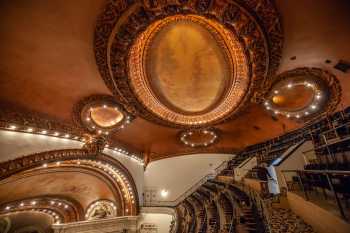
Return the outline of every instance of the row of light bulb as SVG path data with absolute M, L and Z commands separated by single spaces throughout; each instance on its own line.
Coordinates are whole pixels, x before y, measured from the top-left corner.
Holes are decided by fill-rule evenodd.
M 122 189 L 124 197 L 126 198 L 130 197 L 131 203 L 134 204 L 135 202 L 135 198 L 132 187 L 131 186 L 128 180 L 124 174 L 116 168 L 109 164 L 102 163 L 101 161 L 95 162 L 97 161 L 87 160 L 80 160 L 76 162 L 80 164 L 82 163 L 89 164 L 95 167 L 97 167 L 101 169 L 106 172 L 114 178 L 115 178 L 117 182 L 122 184 L 124 186 Z M 127 212 L 130 210 L 126 209 L 125 211 Z
M 186 132 L 182 135 L 181 140 L 185 145 L 188 145 L 192 147 L 199 146 L 207 146 L 214 143 L 217 138 L 217 135 L 212 131 L 204 130 L 203 133 L 206 134 L 210 134 L 212 137 L 213 138 L 209 141 L 204 143 L 198 144 L 199 143 L 194 144 L 196 143 L 191 143 L 186 140 L 187 137 L 192 135 L 193 134 L 190 130 L 190 132 Z
M 97 167 L 111 175 L 115 178 L 117 178 L 118 175 L 119 177 L 119 179 L 117 179 L 117 183 L 118 182 L 123 179 L 123 183 L 127 186 L 127 189 L 124 188 L 123 191 L 125 192 L 124 197 L 125 197 L 129 196 L 126 194 L 129 194 L 131 198 L 133 205 L 134 203 L 134 196 L 132 192 L 132 189 L 129 182 L 125 176 L 124 174 L 114 167 L 108 164 L 104 164 L 99 161 L 97 162 L 90 160 L 76 160 L 77 165 L 81 165 L 81 163 L 87 163 L 92 165 L 93 166 Z M 43 168 L 47 168 L 49 164 L 45 163 L 41 166 L 43 166 Z M 60 166 L 62 164 L 59 161 L 55 163 L 56 166 Z M 63 204 L 59 202 L 58 201 L 58 206 L 60 206 Z M 54 204 L 55 204 L 54 200 L 49 203 Z M 65 207 L 68 208 L 67 204 Z
M 114 148 L 108 144 L 107 145 L 106 143 L 105 148 L 113 151 L 113 153 L 119 153 L 126 156 L 127 157 L 133 160 L 143 166 L 144 164 L 144 163 L 143 159 L 142 159 L 136 155 L 129 152 L 120 148 L 114 147 Z
M 53 131 L 43 130 L 35 130 L 34 128 L 30 127 L 25 128 L 21 128 L 15 125 L 9 125 L 8 130 L 18 131 L 30 133 L 51 136 L 76 140 L 86 141 L 85 140 L 85 138 L 80 138 L 77 136 L 72 135 L 68 133 L 61 133 L 57 131 L 51 132 Z
M 135 203 L 133 191 L 130 184 L 128 180 L 125 176 L 124 174 L 114 167 L 108 164 L 105 164 L 99 161 L 98 162 L 91 160 L 77 160 L 75 161 L 78 165 L 85 164 L 89 164 L 92 166 L 97 167 L 106 172 L 112 176 L 117 180 L 117 182 L 124 184 L 125 188 L 124 186 L 122 190 L 124 193 L 124 197 L 126 198 L 129 196 L 133 205 Z M 52 205 L 56 205 L 60 206 L 63 205 L 61 202 L 50 201 L 51 206 Z M 44 168 L 47 168 L 49 164 L 45 163 L 41 166 Z M 57 166 L 61 166 L 61 161 L 60 163 L 59 161 L 54 164 Z M 68 205 L 64 205 L 64 209 L 69 207 Z M 128 209 L 126 209 L 126 212 L 128 212 Z M 8 208 L 10 207 L 5 207 Z
M 60 216 L 60 215 L 55 212 L 51 210 L 48 210 L 44 209 L 42 210 L 38 210 L 41 212 L 51 215 L 51 217 L 55 220 L 55 224 L 60 224 L 62 221 L 61 217 Z
M 35 206 L 37 203 L 37 201 L 32 201 L 26 204 L 23 202 L 22 202 L 17 206 L 21 207 L 28 206 L 28 205 L 31 206 Z M 70 207 L 66 204 L 64 204 L 60 202 L 50 201 L 50 204 L 53 205 L 61 206 L 65 208 L 66 209 L 67 209 Z M 8 205 L 8 206 L 5 207 L 5 211 L 6 209 L 7 211 L 15 207 L 13 206 Z
M 322 97 L 321 91 L 316 88 L 315 85 L 308 82 L 305 82 L 303 83 L 306 87 L 315 89 L 315 93 L 316 93 L 315 97 L 316 101 L 314 101 L 314 103 L 309 106 L 310 111 L 298 112 L 299 113 L 286 112 L 280 111 L 276 109 L 273 109 L 270 104 L 269 101 L 265 101 L 265 103 L 264 104 L 266 109 L 275 112 L 273 113 L 277 115 L 280 114 L 284 115 L 288 118 L 293 117 L 300 119 L 301 117 L 310 115 L 310 113 L 317 110 L 318 108 L 317 101 L 321 99 Z M 290 89 L 294 87 L 294 85 L 293 83 L 289 83 L 288 85 L 287 83 L 287 88 Z M 274 90 L 274 94 L 279 94 L 279 90 Z
M 86 117 L 86 119 L 85 119 L 88 124 L 90 124 L 91 128 L 95 130 L 96 128 L 95 122 L 94 124 L 90 117 Z M 130 124 L 131 122 L 131 117 L 129 116 L 127 116 L 125 122 L 120 126 L 118 127 L 122 129 L 125 128 L 126 123 L 127 124 Z M 98 134 L 103 134 L 108 135 L 109 133 L 109 131 L 108 130 L 104 131 L 100 129 L 98 130 L 97 131 Z M 109 107 L 109 106 L 105 104 L 104 103 L 103 108 L 105 108 Z M 91 107 L 89 110 L 91 115 L 91 111 L 92 111 L 94 110 Z M 115 109 L 116 111 L 120 111 L 116 106 Z
M 23 132 L 28 133 L 34 134 L 43 135 L 54 137 L 56 137 L 84 142 L 87 140 L 83 137 L 81 137 L 67 133 L 63 133 L 56 131 L 51 131 L 43 129 L 36 129 L 32 127 L 25 127 L 27 128 L 17 126 L 13 124 L 12 124 L 5 128 L 6 130 Z M 116 147 L 112 148 L 109 148 L 110 147 L 107 143 L 106 148 L 107 148 L 111 149 L 112 151 L 121 153 L 139 163 L 144 166 L 144 161 L 138 157 L 138 156 L 127 151 Z
M 31 211 L 43 212 L 44 213 L 51 215 L 51 216 L 55 221 L 56 224 L 58 224 L 61 222 L 61 218 L 58 214 L 51 210 L 43 209 L 31 209 Z M 37 201 L 30 201 L 32 202 L 24 203 L 26 202 L 21 202 L 18 206 L 19 208 L 28 207 L 34 208 L 37 204 Z M 61 206 L 66 209 L 70 208 L 69 207 L 69 206 L 60 202 L 50 201 L 50 204 L 53 205 L 57 204 L 57 206 Z M 9 211 L 16 208 L 17 207 L 13 205 L 9 205 L 4 208 L 6 210 L 4 211 Z M 21 212 L 25 211 L 20 209 L 12 212 L 11 213 Z

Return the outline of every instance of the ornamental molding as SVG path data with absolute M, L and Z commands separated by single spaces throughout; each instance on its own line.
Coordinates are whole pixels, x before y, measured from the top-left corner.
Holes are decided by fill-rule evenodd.
M 247 60 L 241 45 L 232 32 L 228 30 L 219 23 L 201 16 L 188 14 L 186 15 L 177 15 L 169 16 L 150 25 L 136 40 L 130 51 L 128 65 L 128 75 L 133 93 L 135 93 L 137 98 L 142 104 L 147 109 L 161 119 L 164 123 L 169 122 L 176 125 L 181 125 L 185 127 L 198 127 L 201 125 L 207 125 L 220 120 L 226 116 L 239 109 L 244 98 L 250 82 L 249 78 L 250 74 L 247 64 Z M 201 113 L 189 114 L 178 109 L 177 112 L 165 104 L 165 99 L 158 99 L 154 94 L 149 84 L 149 78 L 145 68 L 148 60 L 148 56 L 150 45 L 158 32 L 167 25 L 178 21 L 184 21 L 200 25 L 208 31 L 215 38 L 223 53 L 225 60 L 228 64 L 228 84 L 219 100 L 209 110 L 205 110 Z
M 87 150 L 81 149 L 67 149 L 65 150 L 61 150 L 42 152 L 29 155 L 25 156 L 12 160 L 0 163 L 0 181 L 13 176 L 27 170 L 42 168 L 47 168 L 49 163 L 66 162 L 70 162 L 74 161 L 78 164 L 83 163 L 83 161 L 87 161 L 90 163 L 96 162 L 96 166 L 95 164 L 96 170 L 103 163 L 107 164 L 108 168 L 116 168 L 121 171 L 126 180 L 129 181 L 131 190 L 132 190 L 134 197 L 134 202 L 132 205 L 135 209 L 131 208 L 131 213 L 138 213 L 139 209 L 138 192 L 133 178 L 128 169 L 123 166 L 119 161 L 107 155 L 102 153 L 94 154 L 90 154 Z M 124 197 L 120 192 L 119 194 L 122 199 Z M 119 187 L 118 183 L 113 181 L 117 186 Z M 100 170 L 104 172 L 105 168 Z M 118 191 L 120 191 L 118 187 Z
M 326 89 L 327 95 L 326 100 L 324 104 L 320 110 L 314 114 L 311 114 L 305 117 L 296 120 L 307 122 L 312 121 L 318 119 L 322 115 L 329 115 L 333 113 L 337 108 L 341 100 L 342 94 L 342 89 L 339 81 L 336 76 L 329 71 L 318 68 L 302 67 L 298 68 L 292 70 L 286 71 L 276 76 L 273 81 L 265 98 L 266 100 L 269 94 L 270 95 L 274 87 L 279 83 L 286 80 L 291 80 L 294 78 L 305 78 L 305 82 L 306 81 L 311 78 L 313 83 L 314 82 L 317 87 L 322 87 L 323 85 Z
M 52 227 L 55 233 L 75 233 L 77 232 L 82 233 L 91 233 L 110 232 L 116 232 L 121 233 L 126 231 L 132 233 L 137 233 L 137 224 L 138 216 L 125 216 L 123 217 L 119 217 L 104 219 L 89 221 L 84 221 L 64 224 L 54 225 Z
M 60 223 L 67 222 L 71 222 L 80 221 L 84 219 L 84 212 L 82 207 L 79 202 L 65 198 L 53 196 L 38 196 L 33 198 L 17 200 L 12 202 L 4 203 L 0 205 L 0 215 L 5 215 L 12 214 L 16 212 L 22 212 L 26 211 L 35 210 L 48 214 L 53 213 L 58 216 L 56 220 L 62 222 Z
M 119 130 L 125 128 L 126 125 L 130 123 L 133 117 L 127 113 L 121 105 L 117 102 L 113 96 L 107 95 L 92 95 L 82 99 L 76 104 L 73 109 L 73 115 L 72 113 L 73 122 L 80 127 L 85 129 L 86 132 L 97 135 L 103 135 L 107 136 L 114 131 Z M 123 116 L 122 120 L 114 125 L 107 127 L 103 127 L 96 123 L 90 115 L 89 110 L 94 107 L 107 107 L 116 108 L 118 112 L 120 112 Z
M 36 129 L 40 129 L 50 131 L 56 131 L 60 132 L 69 133 L 72 135 L 75 135 L 79 137 L 83 137 L 85 131 L 80 128 L 66 122 L 61 121 L 53 118 L 45 114 L 43 114 L 23 108 L 15 106 L 5 102 L 0 102 L 0 128 L 7 128 L 10 124 L 17 125 L 23 127 L 31 127 Z
M 78 124 L 76 119 L 74 121 L 75 125 L 70 123 L 58 120 L 51 117 L 46 114 L 43 114 L 33 111 L 5 102 L 0 102 L 0 129 L 17 132 L 21 132 L 60 138 L 78 141 L 85 143 L 85 147 L 92 153 L 102 152 L 104 145 L 108 145 L 109 148 L 127 154 L 131 154 L 137 157 L 141 161 L 143 156 L 141 152 L 133 148 L 126 149 L 126 147 L 112 138 L 112 134 L 108 135 L 100 135 L 89 132 Z M 76 118 L 76 113 L 78 108 L 76 105 L 73 114 L 73 118 Z M 97 97 L 102 95 L 93 95 Z M 108 96 L 109 99 L 114 97 Z M 31 128 L 31 132 L 27 130 Z
M 96 62 L 100 73 L 106 84 L 118 101 L 128 112 L 159 124 L 180 128 L 189 127 L 162 118 L 150 111 L 138 98 L 134 92 L 128 76 L 129 71 L 127 65 L 131 48 L 138 36 L 148 28 L 152 23 L 170 16 L 179 15 L 197 15 L 214 21 L 222 25 L 237 37 L 242 47 L 248 64 L 250 84 L 241 105 L 250 100 L 257 101 L 263 97 L 271 84 L 271 78 L 277 70 L 281 56 L 283 41 L 283 33 L 279 15 L 273 1 L 267 0 L 237 0 L 233 1 L 205 0 L 170 0 L 156 1 L 152 0 L 136 1 L 119 0 L 109 2 L 104 11 L 98 19 L 95 32 L 94 47 Z M 218 123 L 232 118 L 239 109 L 210 124 Z M 205 126 L 205 121 L 201 126 Z

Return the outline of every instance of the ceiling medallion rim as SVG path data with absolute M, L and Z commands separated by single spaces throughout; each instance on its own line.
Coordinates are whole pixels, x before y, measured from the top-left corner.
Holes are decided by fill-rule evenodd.
M 313 67 L 302 67 L 286 71 L 276 76 L 265 99 L 264 106 L 269 111 L 275 111 L 275 114 L 279 114 L 297 121 L 310 121 L 317 118 L 322 115 L 329 114 L 335 111 L 341 100 L 342 93 L 342 89 L 339 81 L 335 75 L 329 71 Z M 273 90 L 281 83 L 290 81 L 295 83 L 287 85 L 293 85 L 298 84 L 313 89 L 313 98 L 311 104 L 306 106 L 305 107 L 295 111 L 288 111 L 279 109 L 272 104 L 271 97 L 274 95 Z M 318 108 L 310 109 L 312 105 Z M 314 97 L 321 96 L 318 98 Z
M 148 110 L 162 119 L 178 125 L 188 126 L 186 127 L 200 126 L 218 121 L 236 110 L 244 99 L 246 89 L 248 89 L 249 81 L 247 60 L 245 59 L 244 52 L 236 38 L 221 25 L 197 15 L 173 15 L 165 18 L 150 25 L 148 29 L 141 34 L 131 48 L 129 62 L 129 76 L 131 86 L 138 99 Z M 147 52 L 154 36 L 164 27 L 172 22 L 181 20 L 187 20 L 191 22 L 200 24 L 212 33 L 216 33 L 216 42 L 221 46 L 223 54 L 229 59 L 228 63 L 230 68 L 230 74 L 229 81 L 232 84 L 222 93 L 221 102 L 217 101 L 213 109 L 201 114 L 192 114 L 190 115 L 175 111 L 168 107 L 157 97 L 149 83 L 149 78 L 146 72 L 145 65 L 147 57 Z
M 126 110 L 134 115 L 139 116 L 154 123 L 177 128 L 189 128 L 187 126 L 165 121 L 149 111 L 138 100 L 134 94 L 127 76 L 126 64 L 128 51 L 137 36 L 141 33 L 154 21 L 176 14 L 192 14 L 202 16 L 220 23 L 237 36 L 243 48 L 248 61 L 249 69 L 250 85 L 242 103 L 249 101 L 259 102 L 266 93 L 272 81 L 272 75 L 276 72 L 281 58 L 283 43 L 283 32 L 279 14 L 275 5 L 272 0 L 261 0 L 243 1 L 239 0 L 229 1 L 207 0 L 183 0 L 151 2 L 147 0 L 140 2 L 123 0 L 115 2 L 110 2 L 98 19 L 95 32 L 94 45 L 95 58 L 99 71 L 107 86 Z M 193 127 L 205 127 L 221 123 L 231 119 L 238 114 L 231 114 L 213 123 Z M 235 113 L 241 111 L 242 104 Z M 262 5 L 265 7 L 257 7 Z
M 125 111 L 122 105 L 118 104 L 115 100 L 113 96 L 105 95 L 92 95 L 84 98 L 80 101 L 74 106 L 73 115 L 73 121 L 78 125 L 86 130 L 87 132 L 91 133 L 108 135 L 113 132 L 125 128 L 126 124 L 130 124 L 133 118 L 129 113 Z M 110 126 L 105 127 L 103 126 L 95 120 L 91 113 L 94 108 L 113 108 L 117 110 L 122 116 L 121 120 L 114 124 Z
M 136 40 L 133 46 L 134 47 L 139 43 L 143 43 L 146 45 L 140 47 L 143 48 L 144 52 L 142 63 L 145 79 L 147 81 L 150 91 L 154 92 L 147 73 L 147 69 L 146 64 L 148 59 L 148 55 L 150 47 L 157 33 L 170 24 L 175 23 L 179 21 L 186 21 L 192 23 L 196 23 L 207 30 L 210 34 L 220 46 L 223 52 L 226 61 L 229 65 L 229 72 L 233 73 L 234 69 L 234 64 L 230 61 L 232 60 L 230 54 L 228 54 L 228 47 L 224 37 L 220 33 L 217 29 L 213 26 L 200 21 L 209 21 L 202 17 L 197 15 L 190 15 L 178 15 L 168 16 L 161 20 L 152 23 L 147 30 L 143 32 Z M 203 110 L 194 112 L 187 112 L 184 110 L 178 109 L 175 107 L 171 107 L 176 111 L 182 114 L 189 115 L 198 115 L 206 113 L 212 110 L 224 97 L 227 93 L 228 85 L 227 85 L 222 92 L 217 100 L 212 104 L 211 104 Z M 145 41 L 140 41 L 140 37 L 144 37 L 144 36 L 149 30 L 151 31 L 146 37 Z M 228 83 L 232 84 L 234 81 L 233 77 L 229 76 L 227 84 Z M 152 25 L 155 25 L 152 32 Z M 154 96 L 158 96 L 155 92 Z M 130 67 L 129 70 L 130 73 Z
M 195 148 L 203 148 L 211 146 L 219 141 L 219 130 L 215 128 L 211 127 L 212 128 L 195 128 L 181 131 L 178 136 L 180 142 L 184 145 L 188 147 Z M 190 136 L 194 134 L 202 134 L 211 136 L 211 139 L 201 142 L 192 142 L 187 138 Z

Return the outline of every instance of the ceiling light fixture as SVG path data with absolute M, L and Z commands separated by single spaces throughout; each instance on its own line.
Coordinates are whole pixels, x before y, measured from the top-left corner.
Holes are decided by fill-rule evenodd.
M 161 194 L 162 199 L 163 198 L 166 198 L 167 197 L 169 192 L 167 191 L 169 190 L 162 189 L 160 194 Z

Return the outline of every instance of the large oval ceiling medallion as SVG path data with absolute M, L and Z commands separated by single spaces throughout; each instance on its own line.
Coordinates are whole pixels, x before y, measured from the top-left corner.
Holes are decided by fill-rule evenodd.
M 237 108 L 243 99 L 249 83 L 248 67 L 242 47 L 232 33 L 219 24 L 199 16 L 191 15 L 176 15 L 157 21 L 149 26 L 147 30 L 140 35 L 132 47 L 129 60 L 129 76 L 133 90 L 139 99 L 147 109 L 162 119 L 181 125 L 187 125 L 191 126 L 212 123 L 229 114 Z
M 126 110 L 132 114 L 167 126 L 187 128 L 191 127 L 202 128 L 217 124 L 234 116 L 250 100 L 255 101 L 264 96 L 271 83 L 270 79 L 278 67 L 282 46 L 282 30 L 277 11 L 272 0 L 254 0 L 246 2 L 242 1 L 216 0 L 133 1 L 121 0 L 108 4 L 103 13 L 98 20 L 95 33 L 95 56 L 100 73 L 106 84 Z
M 189 114 L 196 114 L 209 111 L 224 96 L 226 87 L 232 84 L 231 75 L 232 71 L 229 57 L 224 53 L 225 45 L 219 43 L 220 38 L 216 37 L 214 29 L 209 27 L 199 20 L 196 22 L 188 16 L 176 16 L 157 23 L 158 28 L 153 34 L 153 38 L 149 37 L 147 42 L 145 54 L 144 65 L 148 81 L 152 90 L 156 95 L 164 103 L 175 111 Z M 214 31 L 213 35 L 210 30 Z

